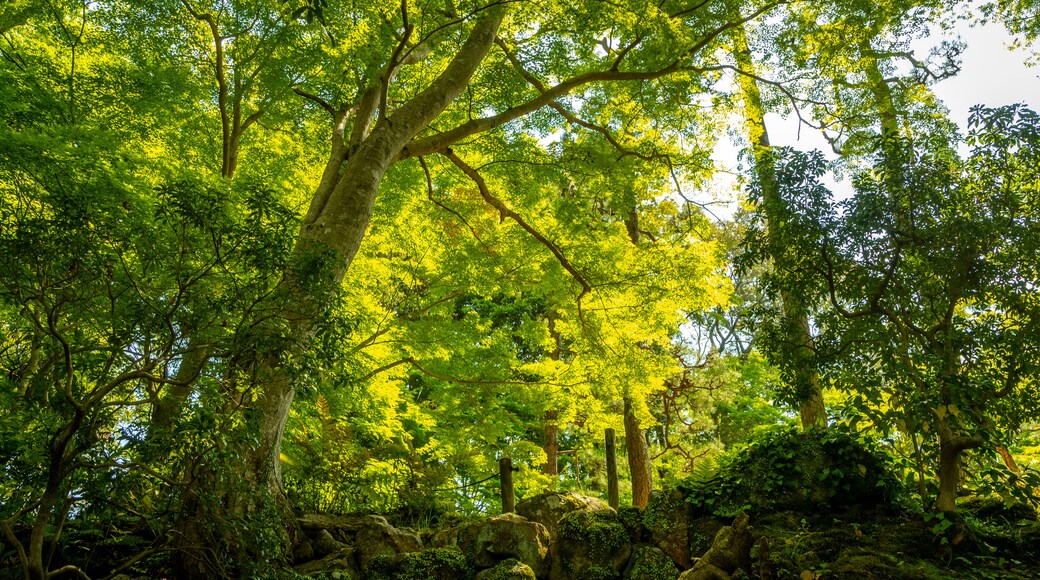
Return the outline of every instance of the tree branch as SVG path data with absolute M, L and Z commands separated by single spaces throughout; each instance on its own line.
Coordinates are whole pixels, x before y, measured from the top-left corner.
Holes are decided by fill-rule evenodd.
M 592 291 L 592 287 L 582 274 L 569 261 L 558 246 L 547 238 L 531 225 L 521 216 L 512 210 L 490 193 L 486 183 L 480 174 L 461 159 L 449 148 L 442 153 L 470 178 L 477 185 L 479 193 L 486 202 L 499 211 L 501 219 L 509 218 L 514 221 L 551 252 L 564 269 L 580 284 L 582 289 L 577 298 L 579 316 L 584 323 L 581 302 L 585 295 Z
M 651 71 L 617 71 L 613 70 L 595 71 L 577 75 L 554 86 L 546 88 L 539 96 L 492 116 L 473 119 L 445 132 L 412 140 L 399 154 L 396 160 L 442 152 L 456 142 L 476 134 L 484 132 L 541 109 L 584 85 L 600 82 L 640 81 L 657 79 L 684 70 L 683 61 L 704 48 L 726 31 L 758 17 L 779 5 L 786 4 L 790 0 L 780 0 L 767 4 L 746 17 L 726 23 L 705 36 L 688 50 L 678 59 L 663 68 Z
M 481 243 L 489 253 L 491 248 L 479 235 L 475 228 L 460 213 L 434 198 L 432 181 L 429 169 L 425 161 L 424 157 L 417 157 L 425 176 L 427 188 L 427 196 L 430 201 L 439 207 L 457 217 L 461 222 L 467 226 L 476 240 Z

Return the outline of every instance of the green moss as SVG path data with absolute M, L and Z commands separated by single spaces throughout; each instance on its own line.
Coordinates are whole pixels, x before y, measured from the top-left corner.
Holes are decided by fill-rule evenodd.
M 570 573 L 569 577 L 586 579 L 607 578 L 617 578 L 620 570 L 630 553 L 630 543 L 628 533 L 613 510 L 606 509 L 597 511 L 579 511 L 568 514 L 560 521 L 558 540 L 560 562 L 553 565 L 561 565 Z
M 668 492 L 655 492 L 642 515 L 642 522 L 646 529 L 652 531 L 669 529 L 682 519 L 687 506 L 681 492 L 666 491 Z
M 644 524 L 644 512 L 637 507 L 631 506 L 625 506 L 617 510 L 619 521 L 625 529 L 631 541 L 634 543 L 641 541 L 646 531 Z
M 582 580 L 615 580 L 620 577 L 612 568 L 599 566 L 582 569 Z
M 533 570 L 525 564 L 513 558 L 511 558 L 498 563 L 495 567 L 490 569 L 481 576 L 481 580 L 536 580 L 536 576 Z
M 587 547 L 587 552 L 592 559 L 599 560 L 609 559 L 619 549 L 629 543 L 628 533 L 618 520 L 616 514 L 610 510 L 590 511 L 580 511 L 572 512 L 564 517 L 560 523 L 560 536 L 577 543 L 584 542 Z
M 814 430 L 804 432 L 792 427 L 771 431 L 725 461 L 718 471 L 710 477 L 686 480 L 682 487 L 688 501 L 703 512 L 732 517 L 742 511 L 757 513 L 786 509 L 804 510 L 808 512 L 830 507 L 891 505 L 903 490 L 892 472 L 890 458 L 873 442 L 863 438 L 860 434 L 836 427 L 826 431 Z
M 454 547 L 450 548 L 432 548 L 400 556 L 382 555 L 372 559 L 366 568 L 364 578 L 369 580 L 453 580 L 472 577 L 472 571 L 461 551 Z
M 643 545 L 636 548 L 624 577 L 629 580 L 674 580 L 679 577 L 680 571 L 670 557 L 661 550 L 648 545 Z

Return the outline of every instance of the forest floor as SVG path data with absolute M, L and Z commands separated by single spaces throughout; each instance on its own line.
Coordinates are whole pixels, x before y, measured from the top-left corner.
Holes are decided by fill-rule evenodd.
M 775 580 L 886 579 L 946 579 L 950 578 L 1011 579 L 1040 578 L 1040 523 L 1026 519 L 1014 520 L 997 514 L 983 519 L 965 511 L 966 525 L 946 525 L 938 521 L 926 522 L 921 516 L 879 511 L 852 510 L 836 514 L 807 514 L 788 511 L 762 515 L 752 521 L 755 534 L 769 539 L 769 576 Z M 761 563 L 760 554 L 755 553 L 753 561 Z

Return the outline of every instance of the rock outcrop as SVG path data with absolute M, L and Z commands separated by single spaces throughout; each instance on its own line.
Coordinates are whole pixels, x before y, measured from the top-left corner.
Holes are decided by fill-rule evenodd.
M 598 511 L 596 510 L 612 509 L 602 500 L 569 492 L 559 493 L 549 493 L 541 494 L 521 501 L 516 506 L 516 513 L 531 521 L 541 524 L 547 529 L 551 537 L 556 538 L 558 524 L 563 517 L 569 513 L 576 511 Z
M 681 492 L 677 490 L 660 491 L 656 490 L 651 493 L 646 509 L 643 514 L 643 527 L 648 532 L 651 542 L 662 550 L 682 569 L 690 568 L 693 564 L 690 548 L 690 530 L 694 515 L 692 506 L 686 502 Z
M 573 511 L 565 515 L 559 522 L 557 535 L 552 542 L 550 580 L 584 580 L 588 578 L 617 578 L 624 568 L 632 552 L 629 536 L 614 510 L 608 508 L 594 511 Z
M 748 516 L 741 513 L 730 526 L 723 527 L 717 534 L 711 547 L 696 563 L 692 569 L 688 570 L 679 576 L 679 580 L 730 580 L 736 571 L 741 570 L 750 577 L 751 571 L 751 550 L 754 540 Z
M 718 531 L 709 550 L 694 565 L 691 555 L 704 549 L 691 550 L 691 540 L 704 534 L 680 492 L 656 492 L 645 511 L 627 507 L 619 513 L 597 499 L 571 494 L 543 494 L 520 503 L 517 511 L 463 524 L 426 538 L 432 547 L 425 548 L 418 534 L 408 529 L 394 527 L 382 516 L 303 516 L 299 522 L 305 538 L 294 550 L 295 572 L 304 575 L 317 575 L 348 580 L 419 579 L 442 580 L 584 580 L 594 578 L 628 580 L 728 580 L 737 569 L 750 574 L 751 529 L 745 515 Z
M 506 513 L 489 519 L 480 529 L 477 535 L 475 546 L 476 552 L 474 559 L 478 567 L 493 567 L 503 560 L 513 558 L 526 565 L 537 573 L 545 569 L 549 552 L 550 538 L 547 529 L 541 524 L 530 521 L 514 513 Z

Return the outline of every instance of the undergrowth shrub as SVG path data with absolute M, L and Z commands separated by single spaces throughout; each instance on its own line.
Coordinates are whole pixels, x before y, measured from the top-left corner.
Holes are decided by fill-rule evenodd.
M 687 500 L 702 512 L 730 518 L 743 511 L 754 513 L 781 510 L 813 510 L 861 505 L 868 506 L 891 506 L 902 493 L 902 486 L 893 473 L 890 457 L 873 441 L 858 433 L 839 427 L 823 430 L 804 431 L 791 427 L 770 431 L 755 439 L 744 448 L 721 460 L 717 469 L 706 473 L 696 473 L 679 485 Z

